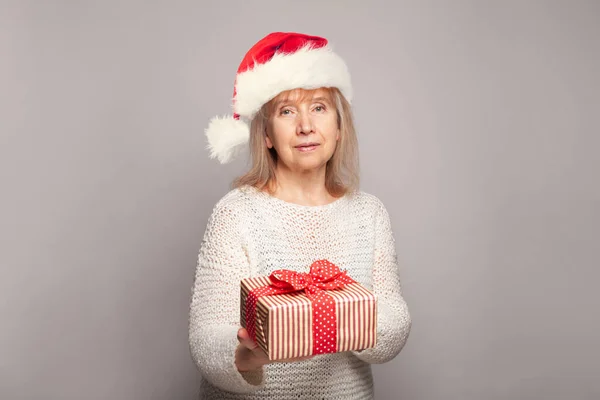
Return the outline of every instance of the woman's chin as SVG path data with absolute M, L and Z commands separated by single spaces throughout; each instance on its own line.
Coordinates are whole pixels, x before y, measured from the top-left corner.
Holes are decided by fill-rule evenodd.
M 303 160 L 297 163 L 296 164 L 296 169 L 305 172 L 316 171 L 322 168 L 326 165 L 326 160 L 323 160 L 319 158 L 316 158 L 312 160 Z

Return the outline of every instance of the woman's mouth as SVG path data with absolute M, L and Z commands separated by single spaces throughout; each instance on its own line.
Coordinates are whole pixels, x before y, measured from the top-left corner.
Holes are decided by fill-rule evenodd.
M 317 143 L 307 143 L 296 146 L 295 147 L 295 148 L 302 152 L 309 152 L 314 150 L 320 145 Z

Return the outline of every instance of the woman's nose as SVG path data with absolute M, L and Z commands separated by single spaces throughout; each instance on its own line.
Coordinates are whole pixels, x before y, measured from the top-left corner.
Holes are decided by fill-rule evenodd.
M 299 113 L 297 132 L 299 134 L 308 134 L 313 132 L 313 124 L 311 119 L 308 113 Z

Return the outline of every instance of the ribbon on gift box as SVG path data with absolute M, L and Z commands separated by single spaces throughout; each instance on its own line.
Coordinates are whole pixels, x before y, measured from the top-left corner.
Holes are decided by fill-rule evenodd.
M 273 271 L 269 277 L 272 284 L 251 290 L 248 294 L 245 305 L 246 328 L 251 338 L 256 341 L 256 307 L 259 298 L 263 296 L 279 295 L 303 291 L 312 303 L 313 339 L 313 354 L 336 353 L 337 343 L 337 317 L 335 301 L 326 291 L 340 289 L 349 284 L 356 282 L 337 266 L 327 260 L 317 260 L 312 264 L 308 273 L 299 272 L 283 269 Z

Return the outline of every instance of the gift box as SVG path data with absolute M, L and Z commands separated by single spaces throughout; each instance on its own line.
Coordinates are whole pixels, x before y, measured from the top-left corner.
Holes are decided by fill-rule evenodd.
M 241 280 L 241 324 L 255 341 L 265 352 L 271 360 L 276 360 L 370 348 L 376 346 L 377 299 L 373 293 L 355 281 L 337 266 L 326 260 L 318 260 L 312 264 L 308 273 L 297 272 L 283 269 L 274 271 L 271 275 Z

